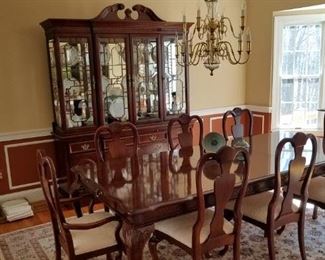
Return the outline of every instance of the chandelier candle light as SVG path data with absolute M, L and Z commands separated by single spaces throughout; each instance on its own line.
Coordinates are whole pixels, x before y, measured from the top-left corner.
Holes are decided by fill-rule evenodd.
M 201 12 L 199 8 L 197 11 L 197 16 L 195 26 L 191 33 L 186 20 L 186 15 L 183 16 L 183 37 L 179 40 L 176 34 L 176 56 L 177 60 L 180 65 L 198 65 L 201 60 L 205 67 L 210 70 L 210 75 L 212 76 L 215 69 L 219 68 L 220 64 L 220 59 L 227 60 L 232 64 L 244 64 L 248 61 L 251 50 L 251 35 L 249 29 L 245 27 L 246 3 L 244 0 L 241 11 L 241 23 L 239 33 L 236 35 L 230 19 L 218 13 L 218 0 L 205 0 L 207 8 L 207 15 L 203 20 L 201 17 Z M 237 40 L 238 45 L 236 53 L 231 43 L 226 38 L 228 32 Z M 193 44 L 193 38 L 197 36 L 200 42 Z

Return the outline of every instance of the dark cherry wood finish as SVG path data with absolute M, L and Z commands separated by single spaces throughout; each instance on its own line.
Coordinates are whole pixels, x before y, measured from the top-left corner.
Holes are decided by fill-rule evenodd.
M 198 209 L 197 190 L 195 185 L 196 171 L 196 166 L 201 156 L 201 150 L 199 146 L 194 146 L 193 153 L 182 153 L 180 149 L 148 153 L 140 152 L 137 159 L 138 163 L 134 163 L 134 158 L 129 158 L 125 168 L 123 178 L 119 178 L 120 181 L 114 181 L 114 175 L 110 169 L 109 161 L 102 162 L 106 167 L 84 167 L 80 165 L 73 170 L 80 175 L 81 180 L 85 187 L 123 219 L 122 236 L 129 259 L 142 259 L 142 248 L 154 230 L 154 223 L 194 211 Z M 269 190 L 274 189 L 275 177 L 274 163 L 271 159 L 275 152 L 275 145 L 284 137 L 293 136 L 289 133 L 274 133 L 252 136 L 251 150 L 250 155 L 251 166 L 246 195 L 250 195 Z M 215 198 L 213 190 L 213 184 L 210 179 L 202 178 L 204 199 L 206 208 L 215 205 Z M 317 155 L 314 177 L 323 174 L 325 167 L 325 155 L 320 148 Z M 92 169 L 98 177 L 95 181 L 88 178 L 82 174 Z M 237 183 L 230 198 L 236 199 L 240 192 L 240 183 Z M 281 179 L 286 180 L 288 176 L 286 170 L 281 168 Z M 287 154 L 282 159 L 290 158 L 292 151 L 282 151 Z M 318 145 L 322 146 L 323 138 L 317 138 Z M 307 157 L 311 155 L 311 151 L 307 151 Z
M 57 68 L 56 72 L 58 87 L 59 100 L 61 104 L 60 112 L 62 123 L 61 128 L 55 120 L 53 124 L 53 135 L 54 133 L 58 168 L 61 175 L 68 177 L 68 186 L 73 182 L 73 176 L 69 170 L 83 158 L 90 158 L 96 160 L 94 137 L 95 130 L 100 126 L 105 124 L 102 84 L 101 77 L 100 53 L 99 38 L 104 37 L 112 39 L 117 38 L 125 38 L 126 50 L 126 63 L 127 73 L 126 77 L 129 121 L 136 125 L 139 133 L 139 143 L 143 150 L 147 147 L 152 148 L 151 143 L 159 144 L 157 149 L 164 149 L 167 144 L 167 127 L 168 121 L 177 115 L 167 115 L 167 110 L 165 96 L 166 90 L 163 70 L 164 66 L 164 49 L 163 38 L 168 37 L 175 37 L 182 34 L 183 26 L 182 22 L 167 22 L 158 17 L 151 9 L 141 5 L 135 5 L 130 9 L 121 4 L 115 4 L 105 8 L 99 15 L 92 19 L 47 19 L 41 23 L 46 35 L 46 42 L 54 40 L 55 57 Z M 64 104 L 64 91 L 60 65 L 59 40 L 63 38 L 82 38 L 86 38 L 89 46 L 90 65 L 92 102 L 94 114 L 94 125 L 69 128 L 66 119 Z M 157 39 L 157 69 L 159 100 L 158 104 L 159 110 L 159 116 L 155 119 L 146 119 L 137 122 L 136 106 L 135 104 L 137 97 L 132 77 L 132 48 L 131 44 L 134 37 L 153 37 Z M 185 88 L 186 113 L 189 113 L 188 72 L 188 67 L 185 67 Z M 51 79 L 52 89 L 52 97 L 54 101 L 53 83 Z M 51 63 L 49 54 L 48 56 L 49 68 Z M 130 15 L 135 12 L 135 18 Z M 53 112 L 55 115 L 55 108 L 53 104 Z M 117 13 L 122 13 L 122 18 Z
M 63 215 L 62 204 L 72 203 L 80 199 L 79 197 L 64 199 L 60 199 L 58 189 L 55 166 L 51 158 L 45 155 L 44 151 L 38 150 L 37 155 L 38 168 L 41 184 L 50 213 L 55 242 L 56 259 L 61 260 L 61 247 L 64 249 L 70 259 L 85 259 L 105 254 L 107 255 L 107 259 L 111 259 L 110 254 L 113 252 L 122 250 L 122 246 L 121 242 L 115 244 L 105 248 L 102 248 L 76 255 L 71 232 L 76 230 L 85 231 L 99 227 L 113 221 L 120 221 L 117 217 L 112 215 L 106 218 L 89 223 L 68 223 Z M 116 241 L 120 241 L 119 232 L 122 225 L 118 224 L 115 234 L 106 234 L 109 236 L 116 236 Z
M 202 259 L 203 255 L 208 255 L 211 250 L 215 248 L 225 247 L 226 250 L 229 245 L 233 245 L 233 259 L 240 259 L 240 235 L 242 216 L 241 207 L 241 203 L 246 191 L 248 181 L 249 157 L 247 150 L 233 148 L 228 146 L 224 146 L 216 153 L 209 153 L 202 156 L 198 163 L 196 174 L 196 185 L 198 205 L 198 211 L 197 218 L 192 231 L 192 247 L 188 247 L 167 234 L 156 229 L 149 243 L 149 248 L 154 260 L 158 259 L 157 250 L 157 243 L 164 239 L 176 244 L 192 255 L 192 259 Z M 236 175 L 231 169 L 238 155 L 243 156 L 243 160 L 246 166 L 242 172 L 241 176 L 242 180 L 242 184 L 237 186 L 239 189 L 239 194 L 236 200 L 235 206 L 234 223 L 233 231 L 227 235 L 224 230 L 224 215 L 225 207 L 232 196 L 236 182 Z M 202 229 L 205 221 L 205 216 L 206 208 L 202 182 L 202 174 L 213 183 L 213 192 L 215 200 L 214 207 L 215 213 L 210 223 L 210 231 L 206 239 L 202 242 L 200 241 Z M 225 254 L 225 249 L 220 252 Z
M 251 111 L 248 109 L 242 109 L 236 106 L 233 110 L 229 110 L 225 112 L 223 116 L 222 123 L 223 134 L 225 139 L 228 140 L 228 129 L 227 125 L 228 117 L 232 116 L 234 123 L 231 127 L 231 133 L 234 139 L 241 138 L 245 136 L 252 136 L 253 126 L 253 117 Z M 248 117 L 244 118 L 245 114 Z M 245 125 L 246 129 L 244 129 L 244 125 Z M 243 123 L 244 120 L 244 124 Z
M 118 159 L 127 157 L 132 155 L 137 154 L 139 146 L 139 137 L 138 132 L 135 125 L 129 122 L 114 122 L 112 123 L 98 128 L 95 133 L 95 144 L 97 159 L 101 161 L 105 161 L 106 149 L 108 155 L 107 159 Z M 125 141 L 122 139 L 122 135 L 123 131 L 129 131 L 131 132 L 129 140 Z M 127 147 L 128 144 L 131 144 L 131 148 Z
M 180 117 L 176 118 L 170 120 L 168 126 L 168 141 L 171 149 L 182 148 L 182 149 L 187 148 L 193 148 L 193 127 L 196 121 L 199 125 L 199 138 L 198 143 L 202 150 L 203 150 L 202 142 L 203 138 L 203 122 L 200 116 L 194 115 L 190 116 L 186 114 L 182 114 Z
M 269 258 L 273 260 L 275 257 L 274 236 L 274 232 L 278 230 L 278 233 L 282 233 L 286 224 L 297 222 L 298 226 L 298 234 L 299 246 L 302 259 L 306 259 L 306 256 L 304 242 L 304 233 L 305 211 L 306 205 L 308 198 L 308 186 L 314 170 L 314 165 L 316 160 L 317 150 L 317 142 L 315 136 L 298 132 L 291 138 L 285 138 L 278 143 L 275 153 L 275 179 L 273 196 L 268 206 L 267 217 L 267 224 L 263 223 L 249 217 L 244 215 L 244 220 L 248 221 L 258 226 L 264 230 L 268 240 Z M 289 144 L 292 146 L 294 151 L 294 158 L 289 161 L 289 171 L 284 181 L 282 177 L 280 168 L 281 158 L 283 154 L 284 146 Z M 300 192 L 300 198 L 301 202 L 297 212 L 293 211 L 292 206 L 294 195 L 294 186 L 300 181 L 302 181 Z M 302 153 L 308 140 L 310 140 L 312 145 L 310 164 L 305 168 L 306 160 Z M 276 207 L 280 207 L 279 215 L 276 215 Z M 283 189 L 284 189 L 283 196 L 283 201 L 279 200 Z

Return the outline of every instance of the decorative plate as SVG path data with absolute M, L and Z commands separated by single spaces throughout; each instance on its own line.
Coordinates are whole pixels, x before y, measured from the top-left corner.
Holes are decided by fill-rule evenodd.
M 122 96 L 117 98 L 112 99 L 108 98 L 107 102 L 108 110 L 113 117 L 117 118 L 121 118 L 124 114 L 124 104 Z
M 77 47 L 73 46 L 71 46 L 71 47 L 68 51 L 68 65 L 72 66 L 77 64 L 79 61 L 79 55 Z
M 203 142 L 203 146 L 207 153 L 208 152 L 217 152 L 222 146 L 226 145 L 226 142 L 223 136 L 220 134 L 216 132 L 211 132 L 204 137 Z

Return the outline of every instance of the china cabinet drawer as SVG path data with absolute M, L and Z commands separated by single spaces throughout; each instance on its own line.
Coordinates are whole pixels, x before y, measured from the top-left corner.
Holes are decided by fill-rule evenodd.
M 140 144 L 146 144 L 154 142 L 163 142 L 167 141 L 166 132 L 155 132 L 153 133 L 140 135 Z
M 85 141 L 87 142 L 83 142 L 73 143 L 69 144 L 69 150 L 70 154 L 73 154 L 83 152 L 88 152 L 95 151 L 95 146 L 93 141 Z

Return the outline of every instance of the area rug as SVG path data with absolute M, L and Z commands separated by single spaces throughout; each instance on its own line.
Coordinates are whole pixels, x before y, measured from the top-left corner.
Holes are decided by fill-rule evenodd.
M 50 223 L 45 224 L 13 232 L 0 235 L 0 260 L 40 260 L 55 259 L 54 244 L 52 231 Z M 305 239 L 307 259 L 320 260 L 325 260 L 325 210 L 319 210 L 319 216 L 317 220 L 312 220 L 311 215 L 311 209 L 309 209 L 306 216 Z M 241 259 L 253 260 L 258 259 L 268 259 L 267 240 L 263 236 L 263 231 L 250 224 L 243 222 L 241 241 Z M 275 239 L 276 247 L 276 259 L 288 259 L 292 260 L 296 259 L 300 259 L 296 225 L 290 223 L 280 237 L 278 234 Z M 158 246 L 159 252 L 159 258 L 163 260 L 186 260 L 191 258 L 188 254 L 176 246 L 172 245 L 163 240 Z M 223 259 L 232 259 L 232 250 L 230 249 L 228 253 L 221 258 Z M 152 259 L 146 247 L 144 254 L 144 259 Z M 222 259 L 218 256 L 217 251 L 213 251 L 211 259 Z M 105 257 L 93 258 L 99 260 L 106 259 Z M 68 259 L 65 255 L 63 259 Z

